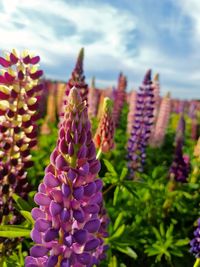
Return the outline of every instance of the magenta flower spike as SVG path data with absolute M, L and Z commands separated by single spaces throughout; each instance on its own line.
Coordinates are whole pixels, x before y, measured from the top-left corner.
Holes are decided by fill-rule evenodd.
M 87 107 L 86 103 L 82 101 L 77 88 L 73 87 L 70 91 L 63 121 L 60 127 L 58 141 L 56 147 L 50 157 L 50 163 L 45 170 L 45 175 L 43 180 L 34 199 L 39 208 L 32 209 L 32 215 L 35 221 L 35 224 L 31 234 L 32 239 L 36 244 L 30 249 L 30 256 L 26 257 L 25 264 L 26 267 L 35 266 L 54 266 L 58 267 L 73 266 L 93 266 L 99 263 L 105 256 L 105 252 L 107 247 L 104 243 L 104 239 L 107 235 L 106 228 L 108 221 L 102 202 L 102 181 L 96 177 L 100 169 L 100 162 L 96 158 L 96 153 L 94 144 L 92 140 L 91 128 L 87 113 Z
M 12 52 L 6 55 L 6 58 L 0 57 L 0 63 L 4 68 L 1 73 L 0 78 L 0 162 L 0 194 L 1 198 L 0 209 L 0 222 L 9 223 L 17 222 L 15 216 L 11 219 L 6 220 L 5 218 L 9 213 L 13 211 L 12 198 L 11 198 L 13 191 L 22 197 L 26 197 L 29 190 L 29 185 L 26 178 L 28 168 L 33 166 L 30 152 L 31 148 L 35 146 L 37 142 L 37 128 L 36 121 L 38 117 L 37 110 L 37 98 L 43 86 L 38 79 L 42 76 L 42 71 L 38 69 L 38 63 L 40 59 L 38 56 L 32 56 L 26 51 L 19 55 L 14 49 Z
M 93 76 L 92 83 L 89 89 L 88 100 L 88 110 L 89 118 L 93 118 L 97 116 L 98 109 L 100 96 L 100 92 L 95 87 L 95 79 Z
M 130 95 L 129 107 L 129 111 L 127 119 L 127 133 L 130 135 L 134 122 L 136 110 L 137 100 L 137 92 L 134 90 L 133 90 Z
M 154 129 L 154 131 L 151 136 L 150 145 L 153 147 L 158 147 L 162 145 L 164 141 L 165 135 L 168 125 L 170 116 L 171 108 L 171 102 L 170 95 L 169 93 L 162 99 L 157 119 Z
M 126 97 L 126 95 L 127 79 L 121 72 L 119 75 L 118 82 L 118 86 L 115 92 L 114 93 L 114 99 L 113 116 L 114 122 L 116 126 L 118 126 L 120 118 L 121 112 L 123 108 Z

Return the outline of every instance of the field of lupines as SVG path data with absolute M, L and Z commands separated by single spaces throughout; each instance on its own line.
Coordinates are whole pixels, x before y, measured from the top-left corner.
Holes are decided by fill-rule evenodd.
M 159 74 L 152 75 L 152 71 L 148 69 L 141 79 L 141 85 L 137 91 L 126 92 L 127 77 L 120 73 L 115 87 L 102 90 L 96 88 L 94 78 L 90 85 L 86 84 L 83 67 L 84 52 L 82 48 L 68 82 L 44 80 L 43 71 L 39 69 L 40 57 L 33 55 L 27 51 L 20 53 L 14 50 L 0 57 L 1 72 L 0 77 L 0 241 L 0 267 L 70 267 L 92 266 L 127 267 L 183 267 L 200 266 L 200 180 L 200 138 L 199 141 L 200 102 L 196 100 L 186 101 L 171 98 L 170 93 L 161 98 L 160 91 Z

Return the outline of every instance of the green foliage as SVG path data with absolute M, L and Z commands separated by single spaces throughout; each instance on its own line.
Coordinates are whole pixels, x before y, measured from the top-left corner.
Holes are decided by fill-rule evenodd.
M 129 180 L 127 176 L 128 172 L 126 157 L 126 146 L 128 137 L 126 134 L 126 120 L 129 106 L 125 105 L 120 120 L 120 124 L 115 133 L 115 146 L 114 150 L 107 154 L 103 154 L 101 158 L 101 163 L 102 167 L 99 175 L 102 180 L 104 185 L 103 192 L 104 200 L 110 220 L 109 229 L 109 236 L 105 241 L 109 245 L 108 258 L 99 266 L 106 267 L 128 267 L 132 266 L 159 267 L 191 267 L 194 259 L 189 253 L 189 240 L 192 236 L 194 222 L 198 217 L 199 213 L 200 193 L 200 184 L 198 178 L 195 183 L 190 182 L 183 184 L 171 183 L 168 178 L 168 171 L 173 159 L 174 147 L 174 139 L 179 116 L 176 114 L 172 114 L 163 147 L 157 148 L 148 147 L 147 152 L 147 158 L 144 173 L 137 173 L 137 180 Z M 0 227 L 0 237 L 6 236 L 10 238 L 19 237 L 24 237 L 22 242 L 2 266 L 8 267 L 13 266 L 24 266 L 24 258 L 31 244 L 29 237 L 33 222 L 30 212 L 34 205 L 33 198 L 39 184 L 44 175 L 44 169 L 49 163 L 49 157 L 55 146 L 57 135 L 57 125 L 51 125 L 51 134 L 39 137 L 38 149 L 33 151 L 34 166 L 28 174 L 28 179 L 32 186 L 32 191 L 29 195 L 28 201 L 25 201 L 16 195 L 13 195 L 17 208 L 25 219 L 24 223 L 19 226 L 12 226 L 8 225 Z M 186 136 L 184 150 L 193 160 L 193 154 L 194 142 L 190 138 L 190 120 L 187 116 Z M 98 120 L 95 117 L 92 121 L 92 129 L 94 134 L 98 124 Z M 197 166 L 196 162 L 192 160 L 192 167 Z M 197 262 L 195 267 L 199 266 Z

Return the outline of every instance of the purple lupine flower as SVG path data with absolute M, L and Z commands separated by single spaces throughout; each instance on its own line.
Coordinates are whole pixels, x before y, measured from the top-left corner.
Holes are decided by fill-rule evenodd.
M 177 181 L 178 182 L 186 182 L 190 171 L 190 163 L 189 156 L 183 156 L 184 133 L 185 131 L 185 122 L 184 117 L 185 116 L 181 115 L 178 125 L 176 133 L 175 142 L 175 149 L 174 158 L 169 171 L 169 177 Z
M 71 75 L 71 76 L 66 85 L 66 87 L 64 101 L 61 114 L 61 120 L 64 115 L 64 113 L 65 105 L 67 104 L 67 100 L 70 90 L 75 86 L 79 91 L 80 97 L 81 95 L 82 100 L 88 102 L 88 86 L 85 82 L 85 78 L 83 70 L 84 51 L 84 50 L 82 47 L 79 53 L 75 67 Z
M 104 99 L 103 108 L 102 112 L 102 116 L 96 132 L 94 137 L 94 141 L 96 148 L 100 149 L 102 153 L 107 153 L 113 149 L 114 147 L 114 134 L 115 128 L 112 114 L 113 102 L 107 97 L 105 98 Z
M 198 220 L 198 225 L 196 229 L 193 234 L 194 234 L 194 238 L 190 241 L 190 251 L 196 258 L 200 258 L 200 217 Z
M 89 88 L 88 101 L 88 112 L 89 118 L 93 118 L 97 116 L 98 107 L 99 105 L 100 93 L 95 87 L 95 79 L 93 76 L 91 87 Z
M 32 209 L 32 214 L 35 224 L 31 234 L 32 239 L 36 244 L 30 249 L 30 255 L 25 259 L 25 267 L 32 266 L 92 266 L 99 263 L 101 259 L 105 257 L 105 252 L 107 247 L 104 243 L 104 239 L 107 235 L 106 228 L 108 221 L 102 202 L 102 181 L 96 177 L 100 169 L 100 163 L 96 158 L 96 153 L 92 137 L 90 123 L 88 119 L 86 103 L 82 101 L 77 89 L 74 87 L 70 91 L 63 121 L 60 127 L 58 141 L 56 147 L 50 157 L 50 163 L 45 170 L 45 174 L 43 182 L 39 185 L 38 192 L 35 196 L 34 200 L 40 207 Z
M 116 126 L 118 126 L 122 109 L 123 108 L 126 97 L 126 90 L 125 92 L 127 85 L 127 79 L 121 72 L 119 75 L 118 82 L 118 86 L 115 92 L 114 106 L 113 109 L 113 119 Z
M 137 95 L 137 100 L 135 117 L 130 137 L 128 141 L 128 166 L 131 176 L 134 175 L 134 170 L 142 171 L 146 156 L 146 148 L 150 136 L 153 117 L 154 103 L 154 99 L 153 92 L 154 88 L 151 79 L 151 70 L 148 70 L 144 78 L 143 84 L 139 88 L 140 90 Z
M 30 56 L 27 52 L 23 52 L 20 56 L 14 49 L 11 53 L 7 54 L 6 59 L 0 56 L 0 65 L 4 66 L 4 71 L 0 78 L 0 94 L 1 98 L 0 105 L 0 160 L 0 223 L 11 224 L 17 224 L 21 222 L 21 218 L 14 207 L 13 203 L 12 194 L 16 193 L 26 200 L 30 187 L 26 177 L 28 168 L 33 166 L 33 162 L 30 155 L 31 148 L 35 146 L 37 142 L 37 128 L 36 121 L 38 117 L 37 108 L 38 103 L 37 98 L 43 86 L 38 79 L 42 76 L 42 71 L 37 69 L 39 60 L 39 56 Z

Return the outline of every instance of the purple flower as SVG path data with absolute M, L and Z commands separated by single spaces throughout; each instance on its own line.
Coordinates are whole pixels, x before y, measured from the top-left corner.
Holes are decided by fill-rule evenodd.
M 198 219 L 198 224 L 197 228 L 194 232 L 193 235 L 194 233 L 194 237 L 190 242 L 190 247 L 191 245 L 190 251 L 196 258 L 200 258 L 200 219 Z
M 100 164 L 96 157 L 96 153 L 92 139 L 91 131 L 87 113 L 87 107 L 86 103 L 82 101 L 77 89 L 75 87 L 70 90 L 67 103 L 65 116 L 60 126 L 58 142 L 56 147 L 52 153 L 50 166 L 46 168 L 45 173 L 44 182 L 39 185 L 38 192 L 35 196 L 35 201 L 39 206 L 39 208 L 34 208 L 32 212 L 35 223 L 31 236 L 36 245 L 30 249 L 30 255 L 26 259 L 25 266 L 30 266 L 35 263 L 35 266 L 55 266 L 56 263 L 60 266 L 92 266 L 97 263 L 105 256 L 105 252 L 107 248 L 104 244 L 104 239 L 107 235 L 106 227 L 108 223 L 107 216 L 103 207 L 102 198 L 102 182 L 96 176 L 100 169 Z M 65 146 L 69 148 L 63 151 L 61 143 L 65 142 Z
M 183 152 L 183 145 L 184 141 L 185 125 L 185 121 L 183 115 L 181 115 L 176 132 L 175 143 L 175 149 L 174 158 L 169 171 L 169 176 L 174 179 L 178 182 L 186 182 L 189 174 L 190 172 L 190 162 L 189 157 L 185 155 L 184 157 Z
M 136 110 L 135 111 L 134 121 L 132 125 L 132 129 L 130 137 L 128 141 L 128 167 L 130 172 L 130 176 L 134 176 L 134 171 L 142 171 L 146 156 L 146 148 L 151 132 L 151 128 L 153 121 L 154 101 L 154 97 L 153 92 L 154 88 L 151 79 L 151 69 L 146 74 L 142 86 L 138 89 L 140 90 L 137 94 Z
M 85 78 L 83 70 L 84 51 L 84 49 L 82 48 L 79 53 L 75 67 L 72 73 L 70 78 L 67 83 L 66 88 L 64 101 L 61 114 L 60 113 L 61 119 L 61 121 L 63 117 L 65 112 L 65 107 L 67 103 L 68 99 L 69 98 L 67 98 L 72 88 L 75 87 L 77 88 L 82 99 L 84 101 L 88 102 L 88 86 L 85 82 Z

